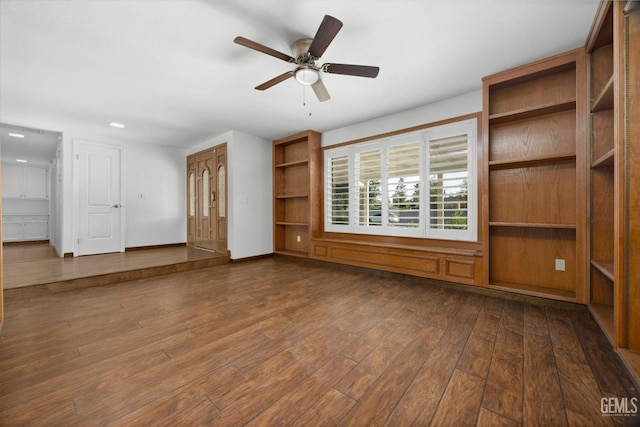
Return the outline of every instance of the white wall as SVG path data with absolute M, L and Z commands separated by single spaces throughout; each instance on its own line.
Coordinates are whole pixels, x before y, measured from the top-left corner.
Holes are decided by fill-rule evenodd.
M 51 188 L 52 189 L 51 196 L 51 232 L 52 230 L 51 242 L 60 256 L 64 255 L 63 246 L 63 167 L 63 140 L 58 143 L 52 171 Z
M 230 144 L 233 140 L 234 131 L 229 131 L 219 135 L 214 136 L 199 144 L 191 147 L 185 150 L 185 165 L 186 163 L 186 156 L 211 148 L 224 143 Z
M 232 259 L 239 259 L 273 253 L 272 216 L 272 157 L 271 140 L 237 131 L 230 131 L 212 138 L 187 150 L 184 157 L 227 142 L 228 190 L 228 247 Z
M 74 253 L 74 239 L 75 235 L 74 222 L 75 213 L 74 202 L 73 165 L 73 141 L 70 135 L 64 132 L 62 143 L 62 179 L 60 196 L 62 205 L 61 212 L 61 225 L 60 230 L 61 236 L 60 249 L 57 249 L 59 255 L 64 256 L 65 253 Z
M 271 140 L 240 132 L 230 131 L 212 138 L 187 150 L 177 148 L 123 140 L 113 136 L 95 132 L 89 128 L 70 128 L 61 124 L 35 124 L 42 128 L 55 129 L 63 133 L 56 166 L 60 173 L 60 181 L 56 184 L 57 200 L 53 201 L 57 214 L 54 243 L 59 254 L 74 253 L 76 230 L 76 196 L 74 192 L 74 140 L 78 140 L 120 146 L 124 149 L 125 209 L 125 247 L 146 246 L 186 242 L 186 156 L 226 142 L 228 147 L 228 169 L 229 249 L 234 259 L 249 257 L 272 253 L 272 215 Z M 30 126 L 34 124 L 14 120 L 15 124 Z
M 62 161 L 63 188 L 62 193 L 62 249 L 57 249 L 61 254 L 74 252 L 76 231 L 76 196 L 74 192 L 74 145 L 74 140 L 92 142 L 122 147 L 124 154 L 124 181 L 125 187 L 123 203 L 124 207 L 125 247 L 132 247 L 180 243 L 186 242 L 186 219 L 185 204 L 186 195 L 184 150 L 177 148 L 145 143 L 120 140 L 116 138 L 92 134 L 90 130 L 78 129 L 65 129 L 63 134 Z M 137 198 L 139 194 L 143 195 L 142 199 Z
M 328 146 L 353 140 L 420 125 L 426 124 L 459 116 L 482 111 L 482 89 L 423 106 L 358 123 L 322 133 L 322 146 Z
M 230 184 L 229 193 L 234 196 L 230 201 L 230 240 L 233 246 L 231 254 L 233 259 L 238 259 L 273 253 L 273 231 L 272 174 L 272 144 L 270 140 L 239 132 L 234 130 L 233 137 L 233 142 L 229 147 L 229 162 Z
M 184 243 L 186 239 L 186 163 L 183 150 L 173 147 L 140 143 L 124 143 L 124 152 L 125 198 L 123 202 L 125 213 L 125 247 L 133 247 L 179 243 Z

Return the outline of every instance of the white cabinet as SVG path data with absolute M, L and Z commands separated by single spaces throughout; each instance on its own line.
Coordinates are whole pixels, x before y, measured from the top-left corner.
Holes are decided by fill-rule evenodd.
M 21 241 L 48 240 L 49 236 L 49 215 L 3 215 L 2 220 L 3 231 L 2 234 L 3 242 Z
M 2 165 L 2 198 L 22 198 L 23 190 L 23 167 L 8 165 Z
M 48 170 L 45 168 L 2 164 L 2 201 L 3 205 L 2 226 L 2 242 L 49 240 L 49 231 Z
M 2 236 L 3 242 L 22 241 L 23 227 L 22 223 L 18 221 L 8 220 L 4 219 L 7 217 L 3 217 L 2 232 Z
M 26 167 L 23 169 L 24 181 L 24 194 L 26 199 L 48 199 L 48 174 L 46 169 Z
M 31 199 L 48 199 L 48 177 L 47 168 L 27 167 L 11 165 L 2 165 L 2 198 L 8 198 Z

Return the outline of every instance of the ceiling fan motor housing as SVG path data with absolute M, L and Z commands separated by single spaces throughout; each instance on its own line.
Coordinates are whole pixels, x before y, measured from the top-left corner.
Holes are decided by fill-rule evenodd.
M 308 52 L 310 46 L 313 40 L 311 39 L 300 39 L 294 43 L 291 47 L 292 53 L 297 62 L 300 58 L 304 58 Z
M 295 77 L 297 81 L 304 85 L 311 85 L 315 83 L 319 80 L 319 69 L 315 62 L 316 58 L 313 57 L 308 51 L 313 39 L 300 39 L 294 43 L 291 47 L 292 52 L 295 59 L 295 63 L 299 65 L 294 72 Z

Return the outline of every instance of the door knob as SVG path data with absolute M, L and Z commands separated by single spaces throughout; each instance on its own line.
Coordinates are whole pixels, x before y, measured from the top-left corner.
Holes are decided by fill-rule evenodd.
M 118 204 L 116 204 L 111 207 L 113 208 L 118 208 L 122 207 Z

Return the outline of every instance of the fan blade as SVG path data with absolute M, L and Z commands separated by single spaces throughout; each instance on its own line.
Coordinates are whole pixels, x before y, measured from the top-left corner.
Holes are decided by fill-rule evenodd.
M 257 90 L 264 90 L 269 88 L 285 80 L 294 76 L 294 72 L 292 71 L 288 71 L 254 88 Z
M 340 74 L 356 76 L 374 78 L 378 75 L 379 71 L 379 67 L 358 65 L 342 64 L 324 64 L 322 68 L 325 72 L 335 74 Z
M 329 15 L 325 15 L 310 46 L 308 51 L 313 57 L 317 58 L 321 57 L 343 25 L 341 21 Z
M 295 63 L 295 59 L 288 55 L 253 41 L 240 36 L 239 36 L 234 39 L 234 42 L 245 47 L 261 52 L 285 61 L 288 62 Z
M 313 89 L 319 101 L 322 102 L 326 101 L 330 99 L 330 96 L 326 88 L 321 79 L 318 79 L 312 86 Z

